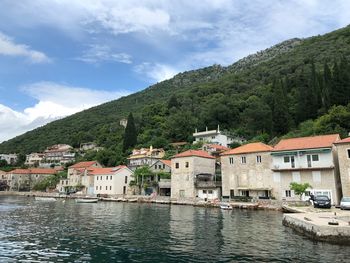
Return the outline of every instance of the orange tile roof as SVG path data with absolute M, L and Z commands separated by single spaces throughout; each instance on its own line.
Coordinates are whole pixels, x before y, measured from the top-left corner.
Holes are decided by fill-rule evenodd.
M 86 161 L 84 162 L 80 162 L 73 165 L 68 168 L 88 168 L 92 166 L 98 162 L 96 161 Z
M 329 135 L 324 135 L 308 137 L 303 137 L 287 139 L 283 139 L 275 146 L 273 151 L 279 151 L 298 150 L 303 149 L 324 148 L 328 148 L 332 147 L 333 143 L 334 143 L 340 140 L 339 134 L 333 134 Z
M 207 144 L 208 146 L 216 149 L 217 150 L 225 150 L 225 151 L 230 149 L 230 148 L 217 144 Z
M 350 143 L 350 137 L 346 138 L 345 138 L 339 141 L 335 142 L 336 144 L 349 143 Z
M 88 169 L 89 174 L 92 175 L 112 175 L 114 174 L 119 170 L 127 167 L 125 165 L 122 165 L 115 167 L 99 168 L 95 167 Z
M 171 160 L 158 160 L 160 161 L 166 165 L 169 166 L 171 166 Z
M 187 150 L 187 151 L 180 153 L 172 157 L 173 158 L 190 157 L 198 157 L 214 159 L 216 158 L 212 156 L 206 152 L 202 150 Z
M 255 142 L 257 143 L 249 143 L 233 149 L 227 151 L 221 154 L 222 155 L 230 155 L 239 154 L 250 153 L 263 152 L 267 152 L 272 151 L 273 147 L 270 146 L 260 142 Z
M 31 169 L 16 169 L 9 172 L 7 173 L 16 174 L 55 174 L 58 172 L 54 169 L 42 168 L 33 168 Z

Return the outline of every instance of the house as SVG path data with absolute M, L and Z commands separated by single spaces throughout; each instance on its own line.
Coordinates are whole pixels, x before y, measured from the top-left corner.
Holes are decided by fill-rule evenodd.
M 15 191 L 30 191 L 35 185 L 36 184 L 47 177 L 53 175 L 57 173 L 57 170 L 53 169 L 37 168 L 32 168 L 28 169 L 16 169 L 11 171 L 7 173 L 10 189 L 10 190 Z
M 221 154 L 222 188 L 222 196 L 228 198 L 233 199 L 237 196 L 253 197 L 263 199 L 271 197 L 273 195 L 272 172 L 270 168 L 272 160 L 271 155 L 272 147 L 260 142 L 255 143 L 251 143 L 226 151 Z
M 86 143 L 82 143 L 80 146 L 80 152 L 85 153 L 83 152 L 90 151 L 99 151 L 105 148 L 101 147 L 98 147 L 96 143 L 92 142 L 88 142 Z
M 44 162 L 47 163 L 64 164 L 68 163 L 76 161 L 75 160 L 75 154 L 72 146 L 64 144 L 58 144 L 48 147 L 44 152 Z
M 9 189 L 10 181 L 8 179 L 9 176 L 8 176 L 7 172 L 0 170 L 0 191 L 8 190 Z
M 150 166 L 151 171 L 156 174 L 155 179 L 158 183 L 158 187 L 157 191 L 160 196 L 170 196 L 171 192 L 171 160 L 167 160 L 159 159 L 161 160 L 157 160 L 154 164 Z
M 26 158 L 25 165 L 30 166 L 39 166 L 43 159 L 45 155 L 42 153 L 32 153 L 27 155 L 26 154 Z
M 221 194 L 220 192 L 221 182 L 217 180 L 215 173 L 215 158 L 206 152 L 201 150 L 190 150 L 180 153 L 172 157 L 171 162 L 171 198 L 200 198 L 206 200 L 219 198 Z
M 67 179 L 62 179 L 57 186 L 57 189 L 61 192 L 68 192 L 72 190 L 81 190 L 85 194 L 94 194 L 94 184 L 93 177 L 88 175 L 88 170 L 92 168 L 103 168 L 97 161 L 86 161 L 84 162 L 80 162 L 68 167 Z
M 146 166 L 150 166 L 154 164 L 158 160 L 163 158 L 165 154 L 165 152 L 162 148 L 158 149 L 152 147 L 148 148 L 134 149 L 131 155 L 127 158 L 128 162 L 128 166 L 131 170 L 135 170 L 139 167 Z
M 99 195 L 111 195 L 115 196 L 120 195 L 127 195 L 129 188 L 129 184 L 132 179 L 133 173 L 130 169 L 126 166 L 121 165 L 116 167 L 108 168 L 89 168 L 88 171 L 89 175 L 93 178 L 94 184 L 94 194 Z
M 339 166 L 340 177 L 342 189 L 342 196 L 350 197 L 350 137 L 349 137 L 335 143 L 337 149 L 337 153 Z
M 217 144 L 223 146 L 228 147 L 229 144 L 236 142 L 241 143 L 245 141 L 241 138 L 232 138 L 226 135 L 221 132 L 218 125 L 217 129 L 215 130 L 209 130 L 206 127 L 206 131 L 200 132 L 198 132 L 196 128 L 195 133 L 193 133 L 193 136 L 195 140 L 193 143 L 197 143 L 201 142 L 206 143 Z
M 18 158 L 17 154 L 0 154 L 0 160 L 4 160 L 8 163 L 6 164 L 12 165 L 16 163 Z
M 337 167 L 337 161 L 336 150 L 334 143 L 338 142 L 340 138 L 338 134 L 316 136 L 287 139 L 282 139 L 274 148 L 271 153 L 272 157 L 272 161 L 273 181 L 278 185 L 279 191 L 275 192 L 276 199 L 293 200 L 297 199 L 290 187 L 290 182 L 305 183 L 309 183 L 313 188 L 308 190 L 315 195 L 328 195 L 331 199 L 333 204 L 338 204 L 341 192 L 340 178 Z

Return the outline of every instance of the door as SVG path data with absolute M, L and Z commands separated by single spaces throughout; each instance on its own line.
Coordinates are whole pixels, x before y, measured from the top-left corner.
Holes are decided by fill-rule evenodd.
M 291 156 L 291 168 L 295 168 L 295 157 L 293 156 Z

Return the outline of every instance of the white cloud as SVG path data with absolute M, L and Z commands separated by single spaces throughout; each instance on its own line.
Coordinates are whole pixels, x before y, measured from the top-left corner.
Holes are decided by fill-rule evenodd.
M 104 45 L 91 45 L 91 47 L 83 53 L 83 55 L 76 59 L 87 63 L 96 64 L 98 64 L 104 62 L 116 62 L 128 64 L 131 64 L 132 62 L 131 56 L 125 53 L 118 53 L 113 51 L 110 46 Z
M 171 66 L 163 64 L 145 62 L 143 63 L 138 65 L 134 67 L 134 71 L 139 74 L 147 77 L 153 81 L 158 82 L 171 78 L 178 73 L 180 71 Z
M 11 56 L 19 56 L 28 58 L 32 63 L 45 63 L 50 62 L 50 60 L 44 53 L 34 50 L 30 49 L 30 47 L 26 45 L 22 44 L 18 44 L 14 43 L 13 39 L 0 32 L 0 55 Z
M 103 103 L 130 94 L 126 91 L 120 91 L 116 92 L 112 91 L 94 90 L 85 88 L 68 86 L 50 82 L 38 82 L 23 87 L 22 90 L 37 100 L 36 104 L 23 110 L 22 112 L 16 111 L 4 105 L 0 104 L 0 142 L 11 138 L 30 130 L 48 123 L 52 121 L 75 113 Z

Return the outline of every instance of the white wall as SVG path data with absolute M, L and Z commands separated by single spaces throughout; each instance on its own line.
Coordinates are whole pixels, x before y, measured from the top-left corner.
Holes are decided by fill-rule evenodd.
M 116 171 L 116 172 L 111 174 L 105 175 L 94 175 L 94 194 L 120 195 L 123 195 L 123 191 L 125 186 L 125 194 L 127 194 L 132 175 L 132 173 L 128 168 L 124 168 L 124 169 Z M 127 178 L 126 182 L 125 178 Z

